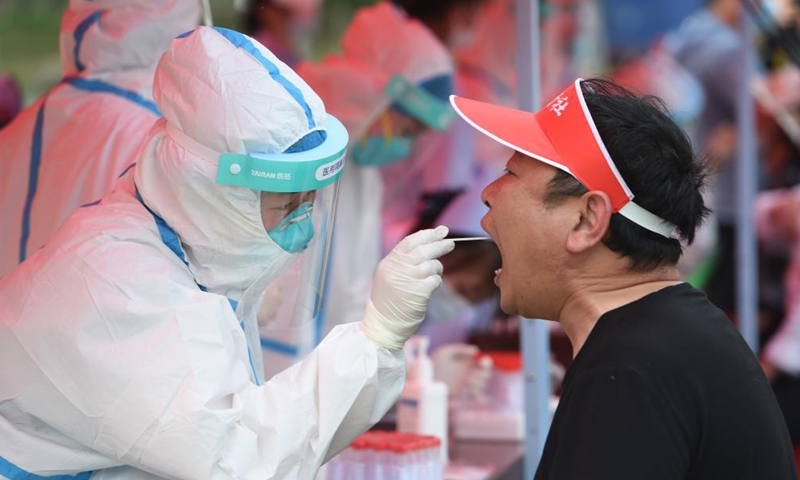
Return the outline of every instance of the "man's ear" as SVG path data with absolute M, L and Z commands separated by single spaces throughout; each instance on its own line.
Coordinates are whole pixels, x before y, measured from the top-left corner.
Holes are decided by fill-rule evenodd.
M 578 207 L 579 219 L 570 232 L 567 238 L 566 247 L 570 253 L 577 254 L 589 250 L 602 241 L 608 231 L 610 219 L 613 212 L 611 201 L 606 193 L 599 191 L 589 191 L 581 197 Z

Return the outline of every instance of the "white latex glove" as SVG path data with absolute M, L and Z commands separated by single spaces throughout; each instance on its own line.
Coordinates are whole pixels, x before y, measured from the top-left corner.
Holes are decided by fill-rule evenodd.
M 452 251 L 455 245 L 452 240 L 443 240 L 448 233 L 447 227 L 441 226 L 434 229 L 420 231 L 406 237 L 379 263 L 373 281 L 372 291 L 361 326 L 366 336 L 376 344 L 392 351 L 398 351 L 402 349 L 406 341 L 415 331 L 424 318 L 431 295 L 442 283 L 442 265 L 437 259 L 443 255 Z

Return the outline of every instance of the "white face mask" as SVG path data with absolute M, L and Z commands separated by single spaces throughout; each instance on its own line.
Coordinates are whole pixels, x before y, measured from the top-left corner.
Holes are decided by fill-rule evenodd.
M 441 321 L 446 322 L 454 321 L 473 308 L 472 304 L 464 297 L 453 289 L 446 280 L 441 287 L 434 291 L 430 301 L 426 315 L 427 320 L 433 322 L 437 322 Z

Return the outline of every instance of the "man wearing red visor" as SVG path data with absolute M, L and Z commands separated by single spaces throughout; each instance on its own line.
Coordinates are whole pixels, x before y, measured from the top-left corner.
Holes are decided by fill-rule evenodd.
M 703 294 L 680 280 L 675 266 L 681 254 L 681 238 L 689 244 L 708 210 L 703 202 L 704 167 L 694 157 L 689 141 L 655 97 L 640 98 L 606 80 L 579 80 L 535 114 L 454 97 L 450 98 L 457 113 L 479 131 L 515 150 L 503 176 L 483 190 L 483 200 L 490 209 L 481 222 L 498 246 L 504 263 L 495 280 L 501 291 L 501 307 L 508 313 L 560 322 L 570 339 L 575 357 L 563 383 L 562 395 L 535 479 L 639 479 L 797 479 L 792 449 L 783 417 L 757 360 L 732 324 Z

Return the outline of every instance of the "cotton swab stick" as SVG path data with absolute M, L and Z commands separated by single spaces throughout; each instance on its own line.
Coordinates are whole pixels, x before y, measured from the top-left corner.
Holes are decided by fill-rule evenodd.
M 470 237 L 466 238 L 459 238 L 449 239 L 455 242 L 474 241 L 487 240 L 491 240 L 491 238 L 489 237 Z

